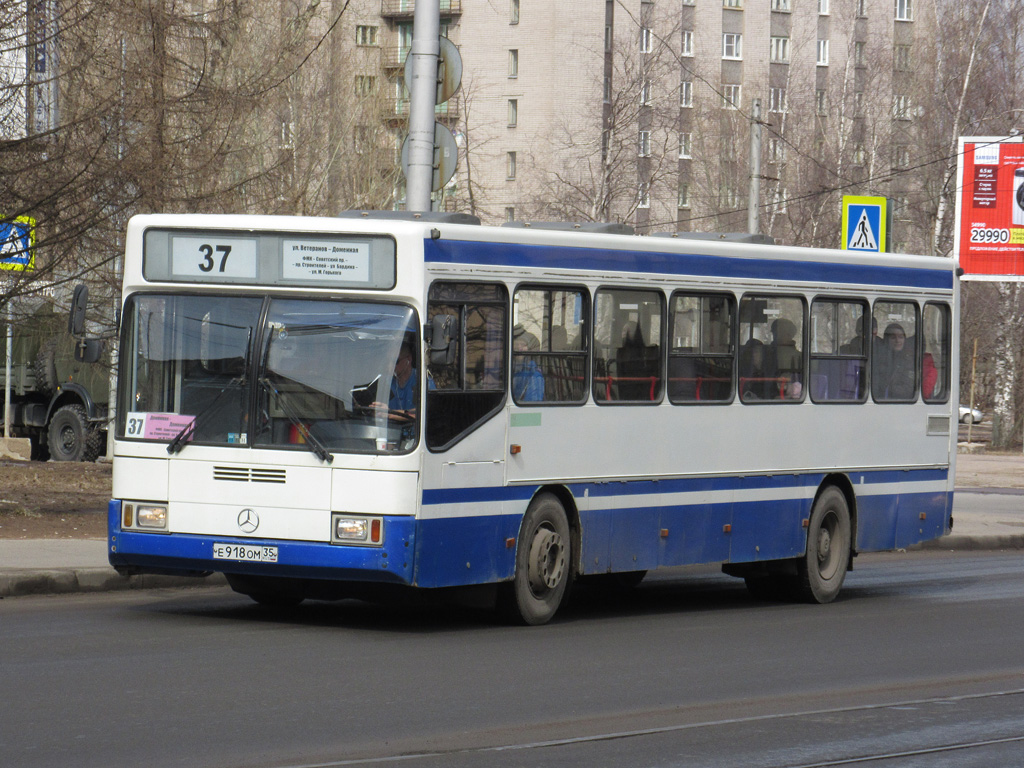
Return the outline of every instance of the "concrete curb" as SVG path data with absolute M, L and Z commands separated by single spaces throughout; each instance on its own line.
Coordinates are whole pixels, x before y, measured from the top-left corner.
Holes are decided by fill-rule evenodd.
M 110 568 L 81 568 L 77 569 L 44 569 L 15 571 L 0 575 L 0 598 L 31 595 L 97 592 L 144 589 L 225 586 L 226 580 L 222 574 L 215 574 L 205 578 L 156 575 L 121 576 Z
M 941 538 L 917 544 L 911 549 L 981 551 L 1010 550 L 1024 549 L 1024 534 L 1016 534 L 977 536 L 951 534 Z

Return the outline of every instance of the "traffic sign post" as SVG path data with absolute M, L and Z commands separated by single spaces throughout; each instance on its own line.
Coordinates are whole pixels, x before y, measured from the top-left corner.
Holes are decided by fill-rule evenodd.
M 29 217 L 21 216 L 0 223 L 0 270 L 22 272 L 34 269 L 35 229 L 36 221 Z M 13 325 L 11 301 L 8 297 L 6 317 L 7 321 L 4 398 L 4 418 L 3 443 L 0 447 L 0 454 L 16 458 L 29 458 L 30 446 L 26 454 L 24 446 L 19 444 L 28 441 L 13 441 L 10 436 L 12 363 L 13 351 Z
M 842 249 L 880 253 L 889 251 L 888 232 L 888 199 L 883 197 L 844 196 L 842 214 Z

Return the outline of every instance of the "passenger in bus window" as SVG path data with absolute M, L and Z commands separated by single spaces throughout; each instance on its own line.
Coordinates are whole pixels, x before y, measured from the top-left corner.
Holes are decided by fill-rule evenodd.
M 780 397 L 798 400 L 802 393 L 802 354 L 797 344 L 797 327 L 793 322 L 785 318 L 778 318 L 771 323 L 771 331 L 773 338 L 767 366 L 769 373 L 786 381 L 780 383 Z
M 515 400 L 519 402 L 542 402 L 545 398 L 545 378 L 532 353 L 537 351 L 540 345 L 536 337 L 526 331 L 520 325 L 514 329 L 514 368 L 512 376 L 512 387 Z
M 908 344 L 903 326 L 898 323 L 892 323 L 887 326 L 883 336 L 884 343 L 877 368 L 880 378 L 881 393 L 882 399 L 897 400 L 908 400 L 914 398 L 914 361 L 913 344 Z
M 764 345 L 760 340 L 752 338 L 743 344 L 740 354 L 740 376 L 741 396 L 744 401 L 774 399 L 778 398 L 778 389 L 776 383 L 770 379 L 765 364 Z

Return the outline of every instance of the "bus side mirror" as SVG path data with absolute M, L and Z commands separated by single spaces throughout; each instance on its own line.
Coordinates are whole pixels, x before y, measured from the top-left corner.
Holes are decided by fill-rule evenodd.
M 457 345 L 457 328 L 458 322 L 456 316 L 448 314 L 440 314 L 433 317 L 427 332 L 430 356 L 429 360 L 431 365 L 449 365 L 455 361 Z
M 95 363 L 100 359 L 103 349 L 103 340 L 96 338 L 84 338 L 76 341 L 74 348 L 74 358 L 77 362 L 86 363 Z
M 72 301 L 69 316 L 69 322 L 68 329 L 70 334 L 74 336 L 81 336 L 84 330 L 86 309 L 88 302 L 88 287 L 84 284 L 79 284 L 74 288 Z

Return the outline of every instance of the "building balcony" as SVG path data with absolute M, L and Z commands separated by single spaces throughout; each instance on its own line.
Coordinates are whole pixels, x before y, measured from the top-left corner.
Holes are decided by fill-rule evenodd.
M 382 66 L 386 69 L 400 69 L 404 67 L 406 58 L 410 50 L 410 46 L 386 46 L 381 48 L 382 60 Z
M 406 98 L 392 98 L 388 99 L 384 118 L 392 121 L 407 120 L 410 113 L 410 100 Z M 435 106 L 435 116 L 438 121 L 446 122 L 458 121 L 460 105 L 459 98 L 460 94 L 457 94 L 445 102 Z
M 410 19 L 414 16 L 415 0 L 381 0 L 381 16 L 390 19 Z M 461 15 L 461 8 L 462 0 L 440 0 L 440 12 L 442 16 L 448 16 Z

